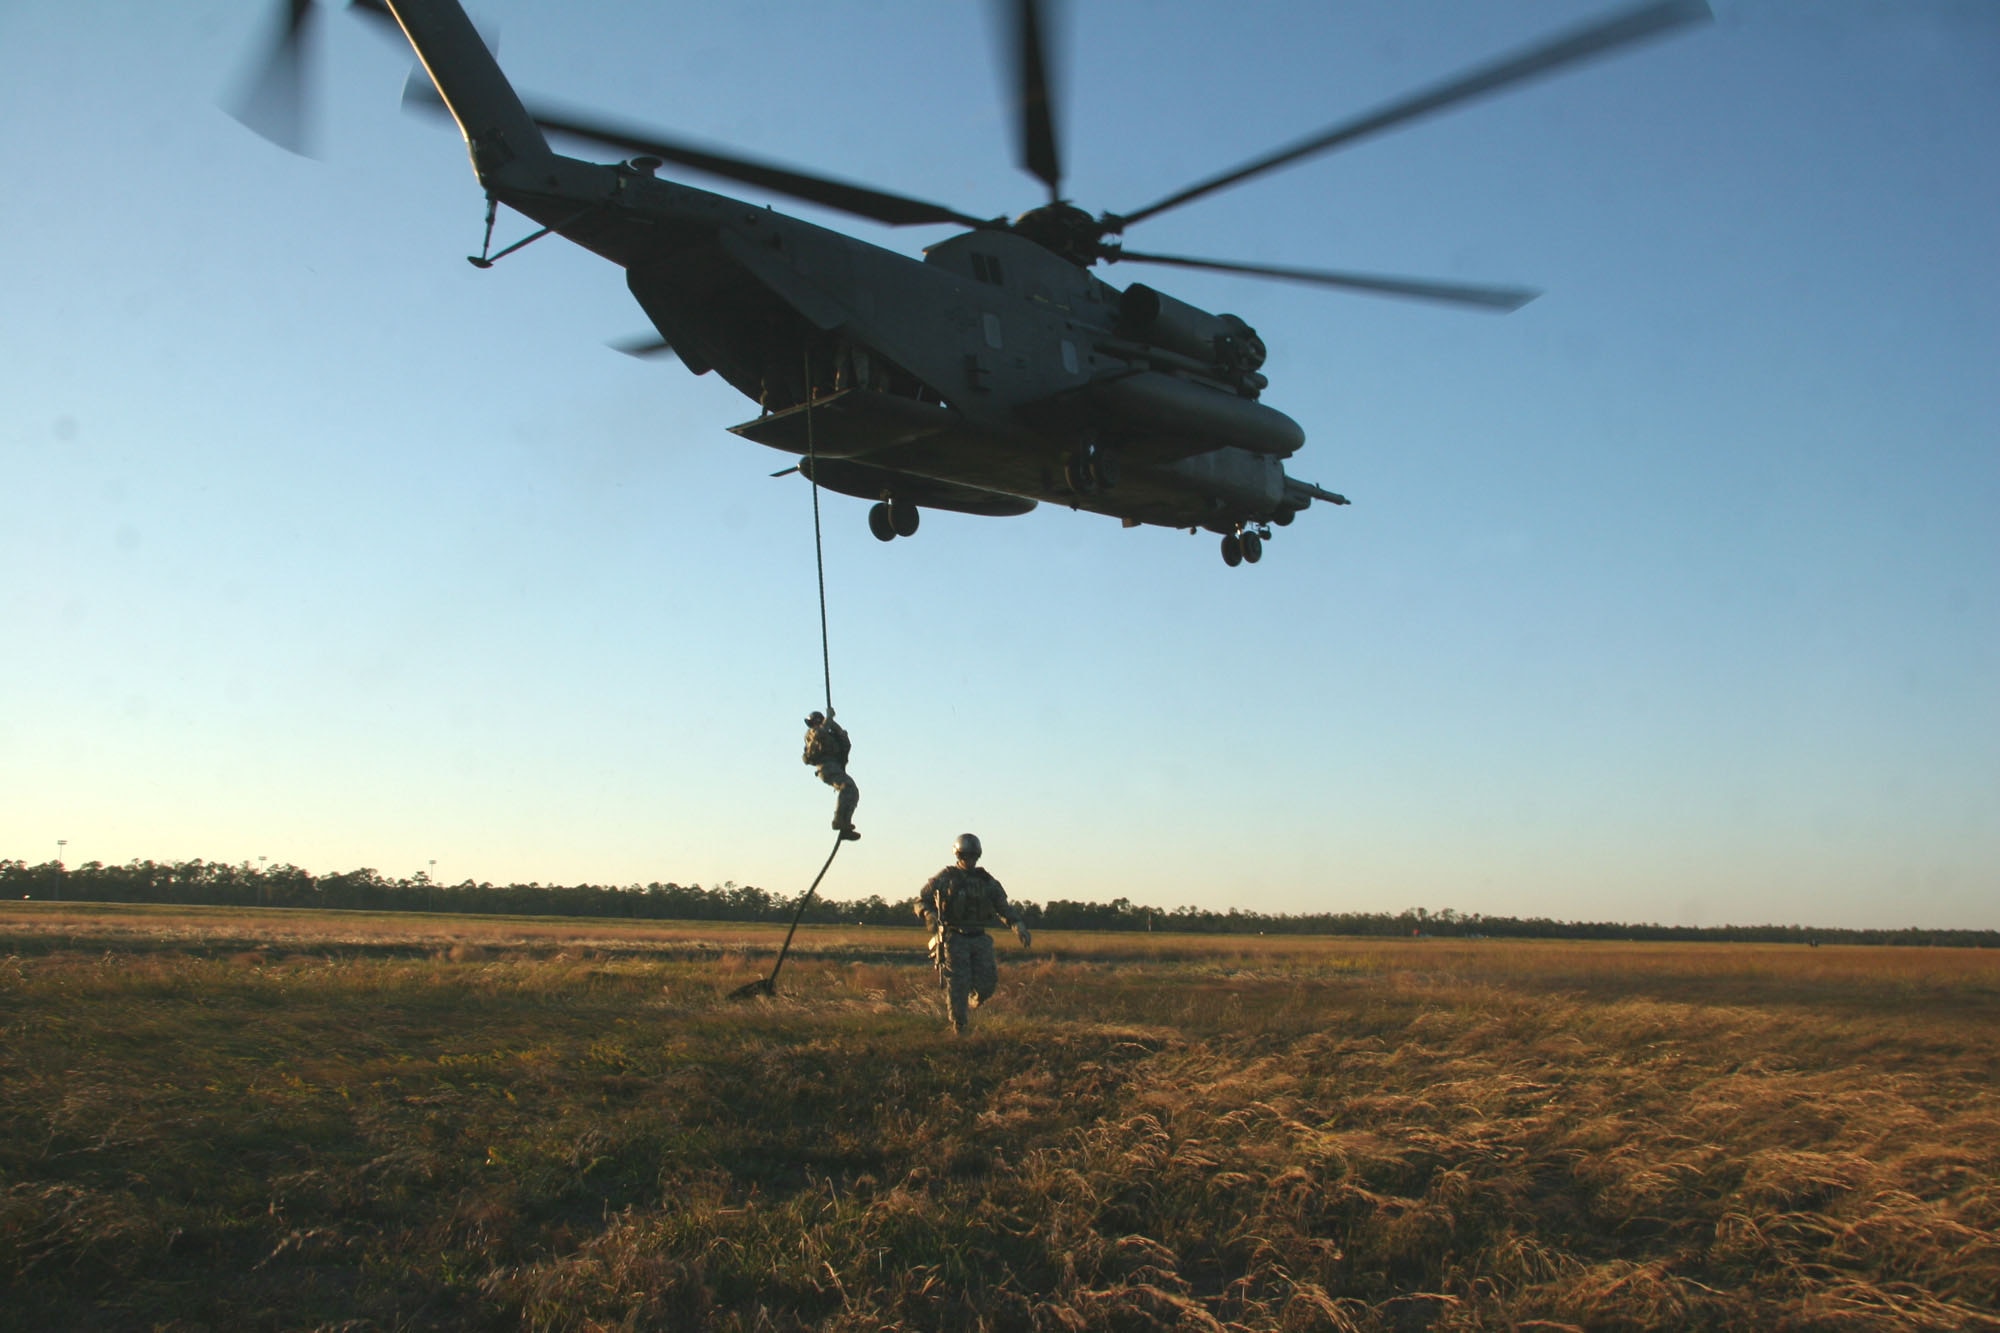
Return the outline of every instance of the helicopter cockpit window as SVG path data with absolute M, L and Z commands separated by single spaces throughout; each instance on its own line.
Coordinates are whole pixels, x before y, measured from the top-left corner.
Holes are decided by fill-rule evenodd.
M 997 257 L 975 252 L 970 256 L 973 273 L 976 279 L 996 286 L 1002 285 L 1004 280 L 1000 263 Z

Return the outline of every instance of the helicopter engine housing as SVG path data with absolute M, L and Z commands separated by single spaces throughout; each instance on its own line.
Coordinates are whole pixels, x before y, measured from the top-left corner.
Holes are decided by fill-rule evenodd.
M 1126 289 L 1119 300 L 1119 320 L 1122 332 L 1211 365 L 1234 376 L 1255 373 L 1265 360 L 1266 348 L 1254 329 L 1235 314 L 1212 314 L 1137 282 Z

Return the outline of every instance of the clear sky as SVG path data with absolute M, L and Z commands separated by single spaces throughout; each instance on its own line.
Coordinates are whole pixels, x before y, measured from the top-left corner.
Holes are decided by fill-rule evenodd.
M 859 501 L 824 496 L 835 701 L 855 735 L 863 833 L 827 881 L 833 897 L 909 894 L 970 828 L 1011 893 L 1286 911 L 1433 909 L 1671 922 L 2000 927 L 2000 5 L 1718 0 L 1718 23 L 1402 130 L 1146 223 L 1133 248 L 1539 286 L 1543 299 L 1506 317 L 1164 270 L 1107 270 L 1246 317 L 1271 345 L 1267 398 L 1309 433 L 1290 470 L 1354 499 L 1304 513 L 1254 568 L 1225 569 L 1214 541 L 1047 508 L 1017 520 L 929 514 L 915 540 L 877 544 Z M 606 350 L 647 327 L 615 268 L 556 240 L 475 272 L 482 203 L 456 134 L 397 110 L 410 55 L 349 15 L 326 14 L 321 162 L 286 155 L 218 110 L 265 33 L 248 5 L 0 2 L 0 635 L 0 858 L 246 860 L 502 881 L 804 884 L 825 851 L 832 797 L 799 761 L 800 718 L 820 694 L 809 491 L 778 455 L 723 432 L 756 410 L 715 379 Z M 896 0 L 850 4 L 497 0 L 482 9 L 519 88 L 989 215 L 1033 206 L 1040 187 L 1013 167 L 987 8 Z M 1060 65 L 1070 194 L 1089 210 L 1121 209 L 1604 10 L 1572 0 L 1247 4 L 1078 2 Z M 792 210 L 911 255 L 946 231 L 885 229 Z

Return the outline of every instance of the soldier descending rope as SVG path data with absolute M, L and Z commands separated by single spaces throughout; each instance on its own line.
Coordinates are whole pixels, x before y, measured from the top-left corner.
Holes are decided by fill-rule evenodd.
M 983 851 L 978 837 L 969 833 L 960 835 L 954 847 L 955 861 L 922 886 L 916 910 L 933 932 L 930 946 L 934 969 L 948 988 L 953 1031 L 963 1034 L 968 1022 L 968 1010 L 984 1003 L 998 986 L 994 944 L 985 927 L 1000 923 L 1010 925 L 1024 949 L 1031 944 L 1031 934 L 1009 902 L 1001 885 L 990 873 L 976 864 Z
M 811 399 L 812 365 L 810 349 L 806 353 L 808 475 L 812 477 L 815 555 L 822 648 L 822 670 L 827 702 L 826 713 L 814 710 L 804 719 L 807 726 L 803 762 L 816 768 L 819 778 L 837 790 L 836 812 L 832 825 L 839 835 L 818 874 L 800 897 L 771 973 L 731 992 L 732 998 L 742 999 L 757 995 L 774 996 L 777 976 L 786 958 L 803 913 L 845 842 L 860 839 L 851 821 L 859 796 L 858 787 L 844 769 L 852 746 L 846 731 L 833 720 L 830 647 L 827 626 L 824 557 L 819 517 L 817 470 L 814 465 Z
M 802 762 L 815 767 L 819 778 L 838 792 L 837 803 L 832 827 L 841 832 L 843 840 L 856 840 L 861 836 L 853 827 L 852 818 L 859 799 L 858 786 L 845 770 L 851 746 L 847 732 L 833 719 L 830 707 L 827 714 L 814 710 L 804 719 L 807 729 Z

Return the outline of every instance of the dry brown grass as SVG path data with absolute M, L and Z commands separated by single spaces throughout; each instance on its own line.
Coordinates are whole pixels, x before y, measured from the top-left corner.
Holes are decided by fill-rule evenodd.
M 27 1312 L 27 1327 L 1318 1329 L 2000 1329 L 2000 954 L 1953 950 L 1069 935 L 1002 957 L 1002 992 L 968 1041 L 945 1040 L 915 931 L 805 930 L 778 1000 L 735 1006 L 720 997 L 767 967 L 775 933 L 764 927 L 3 905 L 0 933 L 0 1308 Z

